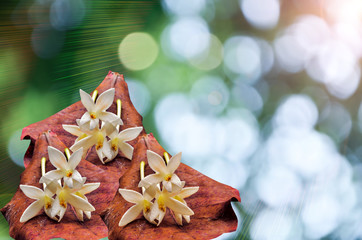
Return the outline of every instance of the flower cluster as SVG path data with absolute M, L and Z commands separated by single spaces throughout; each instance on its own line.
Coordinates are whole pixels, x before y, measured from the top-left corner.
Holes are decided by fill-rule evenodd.
M 48 146 L 48 154 L 50 162 L 57 169 L 45 173 L 45 164 L 46 158 L 41 159 L 42 176 L 38 182 L 43 183 L 43 189 L 28 185 L 20 185 L 20 188 L 26 196 L 36 200 L 36 201 L 29 205 L 20 218 L 20 222 L 25 222 L 34 217 L 43 209 L 48 216 L 54 220 L 61 221 L 66 211 L 68 204 L 72 205 L 76 213 L 77 218 L 81 221 L 83 221 L 83 213 L 89 218 L 91 218 L 91 212 L 96 209 L 89 203 L 85 194 L 92 192 L 100 186 L 100 183 L 86 183 L 86 178 L 81 176 L 79 172 L 76 169 L 81 160 L 83 153 L 83 148 L 81 148 L 71 155 L 70 156 L 69 151 L 67 148 L 68 161 L 64 154 L 54 147 Z
M 142 211 L 143 215 L 150 223 L 159 225 L 162 221 L 166 213 L 166 209 L 169 208 L 173 213 L 177 224 L 182 225 L 182 219 L 184 218 L 188 224 L 190 221 L 190 216 L 194 214 L 194 212 L 187 205 L 184 199 L 190 196 L 198 191 L 199 187 L 185 187 L 185 181 L 181 181 L 175 173 L 181 161 L 181 152 L 169 159 L 168 155 L 165 151 L 165 160 L 153 151 L 147 150 L 147 157 L 149 165 L 155 173 L 144 177 L 144 162 L 141 162 L 140 168 L 141 178 L 138 187 L 142 187 L 143 194 L 132 190 L 124 189 L 119 189 L 119 192 L 125 200 L 135 204 L 124 213 L 119 223 L 120 226 L 124 226 L 136 219 Z
M 76 120 L 77 125 L 63 125 L 63 128 L 68 132 L 78 137 L 70 148 L 73 152 L 83 147 L 85 155 L 91 147 L 95 146 L 96 151 L 100 161 L 104 164 L 113 160 L 117 155 L 119 151 L 123 153 L 124 156 L 130 160 L 132 159 L 133 151 L 133 147 L 126 142 L 134 139 L 139 135 L 142 130 L 142 127 L 137 127 L 129 128 L 119 132 L 119 127 L 124 124 L 121 119 L 121 100 L 117 99 L 117 115 L 106 111 L 112 104 L 114 100 L 115 90 L 113 87 L 99 95 L 100 96 L 96 99 L 97 90 L 93 96 L 93 98 L 81 89 L 80 91 L 81 101 L 83 105 L 87 110 L 80 119 Z

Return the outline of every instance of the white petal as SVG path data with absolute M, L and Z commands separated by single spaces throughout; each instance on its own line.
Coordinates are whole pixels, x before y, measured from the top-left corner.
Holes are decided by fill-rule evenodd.
M 88 201 L 80 197 L 73 194 L 69 194 L 68 196 L 67 194 L 67 202 L 68 202 L 73 206 L 76 208 L 78 208 L 84 211 L 94 211 L 95 209 Z
M 128 209 L 124 214 L 121 219 L 119 223 L 119 226 L 124 226 L 136 219 L 137 217 L 141 212 L 143 208 L 144 207 L 140 204 L 136 204 Z
M 198 185 L 197 187 L 187 187 L 182 189 L 180 193 L 177 194 L 179 197 L 183 199 L 188 197 L 192 195 L 198 191 L 199 189 Z
M 91 131 L 92 130 L 99 126 L 99 119 L 97 118 L 96 119 L 92 119 L 89 121 L 89 125 Z
M 139 182 L 138 187 L 147 187 L 153 184 L 155 184 L 159 183 L 163 181 L 163 179 L 161 175 L 162 174 L 151 174 L 147 176 Z
M 122 141 L 130 141 L 136 138 L 142 131 L 143 127 L 135 127 L 131 128 L 128 128 L 124 130 L 119 133 L 119 139 Z
M 177 224 L 182 226 L 183 225 L 182 222 L 182 214 L 176 213 L 174 213 L 175 219 L 177 223 Z
M 52 207 L 51 207 L 47 209 L 45 208 L 44 207 L 44 211 L 48 217 L 52 218 L 54 220 L 58 221 L 58 218 L 54 217 L 51 216 L 51 213 Z M 52 205 L 53 207 L 53 202 L 55 201 L 52 201 Z
M 159 173 L 166 173 L 167 170 L 165 162 L 161 156 L 160 156 L 156 153 L 152 151 L 148 150 L 147 151 L 147 157 L 149 166 L 156 172 Z
M 40 178 L 39 183 L 46 183 L 47 185 L 47 182 L 60 179 L 64 176 L 64 172 L 61 170 L 54 170 L 47 172 L 45 175 Z
M 112 135 L 116 133 L 117 135 L 118 133 L 117 128 L 112 124 L 108 122 L 101 122 L 104 123 L 104 124 L 101 129 L 102 133 L 105 133 L 103 134 L 112 138 L 111 134 Z
M 73 188 L 73 179 L 69 177 L 64 176 L 66 177 L 62 178 L 64 179 L 64 183 L 70 188 Z
M 159 207 L 157 201 L 155 201 L 155 202 L 152 206 L 149 217 L 151 222 L 155 220 L 156 219 L 161 219 L 162 222 L 163 217 L 165 213 L 159 209 Z M 158 226 L 160 223 L 160 222 L 158 222 Z M 161 214 L 161 218 L 160 216 Z
M 81 160 L 83 153 L 83 149 L 82 147 L 80 148 L 71 155 L 68 161 L 69 167 L 73 170 L 77 167 Z
M 126 157 L 127 158 L 130 160 L 132 159 L 133 154 L 133 150 L 134 150 L 132 146 L 130 144 L 123 142 L 120 141 L 118 146 L 121 151 Z
M 108 122 L 112 124 L 113 125 L 119 125 L 123 122 L 122 121 L 116 114 L 109 112 L 103 112 L 99 113 L 99 118 L 100 120 Z
M 60 209 L 58 213 L 59 218 L 58 221 L 59 223 L 61 221 L 66 211 L 66 208 L 62 207 L 60 207 Z
M 89 148 L 93 146 L 96 142 L 94 137 L 93 136 L 89 136 L 82 139 L 76 143 L 72 146 L 71 145 L 70 150 L 74 152 L 75 151 L 83 147 L 83 151 L 86 152 L 87 152 Z
M 103 163 L 101 164 L 105 164 L 104 160 L 103 160 L 105 156 L 104 157 L 103 150 L 103 146 L 102 148 L 96 149 L 96 152 L 100 161 Z
M 86 218 L 91 219 L 91 212 L 89 211 L 84 211 L 84 214 L 88 217 Z
M 132 190 L 126 189 L 119 189 L 119 192 L 126 201 L 137 204 L 138 203 L 143 202 L 143 196 L 138 192 Z
M 112 104 L 114 99 L 115 91 L 115 89 L 113 88 L 111 88 L 99 95 L 99 97 L 98 97 L 95 105 L 96 111 L 104 111 L 108 109 Z
M 78 191 L 84 195 L 93 191 L 97 189 L 100 185 L 99 181 L 98 183 L 90 183 L 84 184 L 82 188 Z
M 179 201 L 172 198 L 168 198 L 164 200 L 167 206 L 168 207 L 176 213 L 179 213 L 183 215 L 193 215 L 194 213 L 189 207 Z
M 74 170 L 73 173 L 72 178 L 73 180 L 78 182 L 81 183 L 82 183 L 83 179 L 82 181 L 82 177 L 80 173 L 76 170 Z M 75 184 L 74 182 L 73 184 Z
M 43 201 L 39 200 L 38 200 L 29 205 L 25 210 L 22 215 L 20 219 L 20 222 L 25 222 L 37 215 L 43 207 L 44 205 Z
M 65 208 L 61 206 L 59 202 L 59 198 L 57 197 L 56 197 L 52 205 L 51 212 L 50 211 L 51 218 L 53 218 L 62 210 L 60 209 L 64 209 Z
M 182 187 L 182 183 L 179 178 L 176 174 L 173 174 L 171 178 L 170 182 L 180 188 L 180 191 Z
M 78 137 L 83 135 L 84 134 L 83 131 L 81 131 L 79 126 L 75 125 L 66 125 L 64 124 L 62 125 L 64 130 L 72 134 L 73 135 L 78 136 Z
M 61 188 L 60 184 L 58 180 L 52 180 L 52 181 L 45 178 L 44 177 L 44 181 L 46 184 L 46 189 L 47 189 L 54 195 L 57 191 L 60 187 Z M 49 194 L 48 196 L 50 196 Z
M 118 153 L 118 147 L 117 145 L 117 150 L 115 151 L 114 152 L 112 148 L 111 147 L 111 143 L 110 145 L 111 140 L 107 141 L 104 141 L 104 144 L 102 149 L 103 153 L 106 157 L 107 159 L 112 160 L 115 158 Z
M 80 119 L 78 124 L 80 128 L 80 130 L 84 131 L 85 130 L 90 130 L 89 123 L 91 119 L 90 114 L 89 112 L 85 112 L 82 116 L 81 119 Z
M 55 168 L 62 169 L 67 165 L 67 161 L 63 153 L 57 149 L 51 146 L 48 146 L 48 149 L 49 159 L 52 164 Z
M 178 153 L 172 157 L 167 165 L 167 170 L 168 168 L 169 173 L 174 173 L 175 171 L 179 166 L 181 162 L 181 159 L 182 153 L 180 152 Z
M 172 183 L 168 181 L 163 181 L 162 184 L 163 182 L 163 186 L 167 191 L 171 192 L 172 190 Z
M 76 215 L 78 219 L 78 220 L 83 222 L 84 221 L 83 216 L 83 210 L 75 208 Z
M 36 187 L 28 185 L 20 185 L 20 188 L 26 196 L 32 199 L 40 199 L 44 196 L 44 192 L 40 189 Z
M 183 215 L 183 216 L 187 223 L 190 223 L 190 216 L 188 215 Z
M 94 109 L 94 107 L 95 105 L 91 96 L 82 90 L 80 88 L 80 93 L 81 101 L 83 105 L 87 110 L 88 112 L 92 112 Z

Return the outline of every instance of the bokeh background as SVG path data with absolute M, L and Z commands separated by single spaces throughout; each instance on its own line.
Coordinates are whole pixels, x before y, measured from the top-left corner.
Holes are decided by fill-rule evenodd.
M 239 189 L 243 201 L 233 205 L 239 219 L 238 232 L 222 235 L 220 239 L 279 240 L 323 239 L 362 240 L 362 150 L 361 143 L 362 121 L 361 89 L 360 85 L 362 46 L 362 0 L 162 0 L 158 1 L 62 0 L 5 0 L 0 3 L 0 207 L 4 206 L 11 198 L 16 190 L 23 167 L 23 156 L 29 143 L 19 140 L 22 128 L 47 117 L 79 100 L 79 88 L 90 92 L 99 84 L 110 70 L 124 73 L 134 105 L 144 117 L 145 128 L 154 134 L 166 149 L 172 153 L 183 152 L 183 162 L 219 181 Z M 7 221 L 0 215 L 0 239 L 9 239 Z

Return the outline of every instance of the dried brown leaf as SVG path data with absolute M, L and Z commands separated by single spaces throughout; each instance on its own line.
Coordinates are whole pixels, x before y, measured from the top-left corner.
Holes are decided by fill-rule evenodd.
M 231 201 L 241 201 L 238 190 L 215 181 L 209 178 L 188 166 L 182 163 L 176 171 L 181 180 L 186 181 L 186 186 L 200 186 L 199 191 L 190 197 L 185 199 L 188 205 L 196 213 L 191 218 L 191 222 L 182 226 L 178 226 L 172 217 L 169 210 L 159 227 L 146 222 L 141 213 L 138 219 L 123 227 L 118 226 L 120 219 L 132 204 L 124 200 L 120 194 L 116 195 L 103 217 L 109 229 L 109 239 L 209 239 L 217 237 L 223 233 L 235 231 L 237 227 L 237 219 L 231 207 Z M 131 166 L 127 172 L 120 178 L 120 188 L 131 189 L 140 192 L 138 185 L 140 180 L 139 167 L 140 162 L 144 160 L 147 164 L 146 150 L 149 149 L 157 153 L 162 156 L 165 150 L 161 147 L 152 135 L 147 135 L 136 144 Z M 146 175 L 153 172 L 146 164 Z
M 92 214 L 91 219 L 87 219 L 83 222 L 78 221 L 75 214 L 68 208 L 64 217 L 60 223 L 48 218 L 43 211 L 37 216 L 24 223 L 20 223 L 20 218 L 24 211 L 34 200 L 25 196 L 19 187 L 12 199 L 1 211 L 9 223 L 10 229 L 10 236 L 16 239 L 48 239 L 60 237 L 66 239 L 100 239 L 108 236 L 108 229 L 100 217 L 100 213 L 104 211 L 116 194 L 118 187 L 118 176 L 112 174 L 87 161 L 82 160 L 77 168 L 83 177 L 87 177 L 87 182 L 101 182 L 100 187 L 87 195 L 88 201 L 97 209 Z M 40 135 L 35 144 L 32 159 L 27 167 L 22 174 L 20 184 L 31 185 L 42 189 L 42 185 L 38 183 L 41 176 L 41 157 L 47 157 L 46 171 L 54 169 L 48 158 L 47 146 L 52 146 L 64 152 L 65 146 L 57 137 L 53 132 L 47 132 Z

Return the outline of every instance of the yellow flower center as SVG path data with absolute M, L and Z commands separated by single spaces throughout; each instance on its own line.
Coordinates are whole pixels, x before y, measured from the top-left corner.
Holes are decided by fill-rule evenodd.
M 157 201 L 159 209 L 164 212 L 166 211 L 165 202 L 165 198 L 162 193 L 158 198 Z
M 151 205 L 149 201 L 148 200 L 144 200 L 144 205 L 143 203 L 144 207 L 144 212 L 146 213 L 150 212 Z
M 96 119 L 96 113 L 92 112 L 90 114 L 91 119 Z
M 51 198 L 46 195 L 44 196 L 45 206 L 44 204 L 45 208 L 46 209 L 47 209 L 51 208 L 52 204 Z
M 65 199 L 65 193 L 62 191 L 61 191 L 58 196 L 59 198 L 60 205 L 64 208 L 68 207 L 67 206 L 67 203 Z
M 111 140 L 111 147 L 114 152 L 118 150 L 118 138 L 115 138 Z
M 103 147 L 104 137 L 102 133 L 100 131 L 97 136 L 97 140 L 96 149 L 98 150 Z
M 68 177 L 72 177 L 73 173 L 73 171 L 71 170 L 67 170 L 66 173 L 67 178 Z
M 165 174 L 164 180 L 166 181 L 170 181 L 172 176 L 171 174 L 167 174 L 166 176 Z

